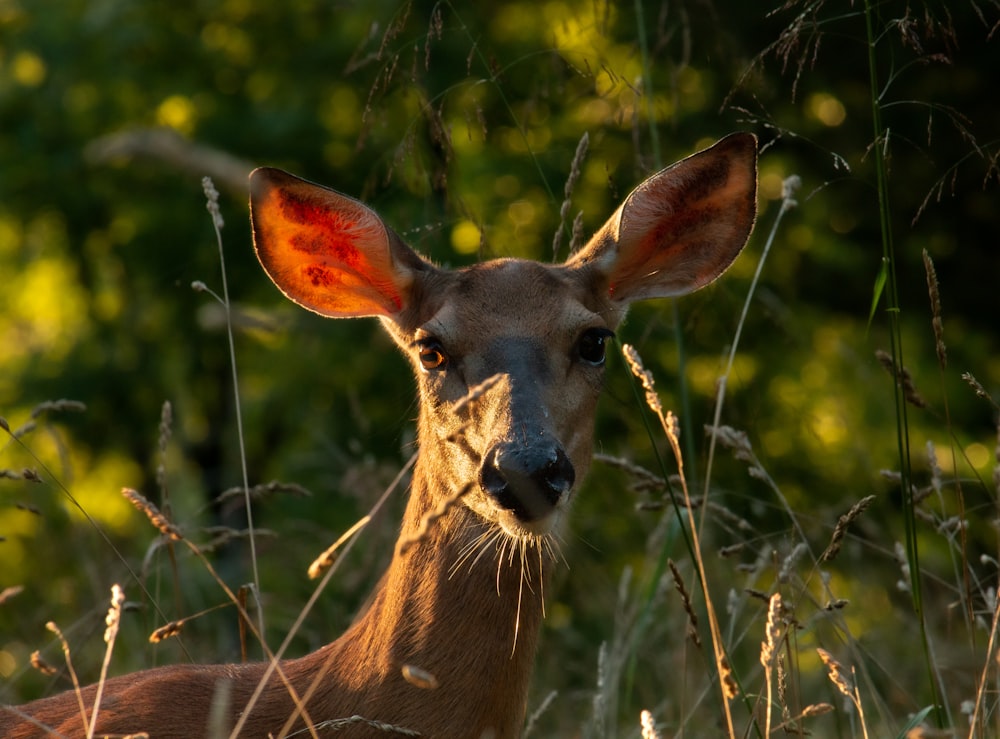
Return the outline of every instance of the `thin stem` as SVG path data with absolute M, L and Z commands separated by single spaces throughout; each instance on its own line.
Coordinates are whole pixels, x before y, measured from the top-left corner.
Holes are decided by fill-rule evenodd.
M 871 0 L 865 0 L 865 16 L 868 52 L 869 79 L 871 94 L 874 143 L 872 147 L 876 172 L 878 204 L 883 251 L 883 275 L 887 291 L 890 350 L 896 368 L 904 367 L 900 319 L 901 307 L 899 299 L 893 234 L 888 201 L 888 179 L 884 152 L 889 142 L 889 132 L 883 125 L 878 95 L 879 91 L 874 23 L 874 11 Z M 921 591 L 918 539 L 916 533 L 915 506 L 912 495 L 914 489 L 911 480 L 911 461 L 908 433 L 907 406 L 902 385 L 898 380 L 893 379 L 896 414 L 897 437 L 902 493 L 905 503 L 903 508 L 906 549 L 910 575 L 910 585 L 913 607 L 919 624 L 932 695 L 935 705 L 941 705 L 933 664 L 930 657 L 929 642 Z M 943 717 L 939 709 L 939 724 Z
M 741 336 L 758 283 L 780 224 L 784 216 L 788 211 L 797 206 L 797 202 L 794 198 L 795 193 L 801 183 L 797 175 L 793 175 L 785 179 L 783 190 L 783 197 L 779 210 L 765 244 L 749 287 L 731 346 L 725 371 L 718 381 L 716 401 L 712 425 L 713 431 L 718 431 L 729 377 L 733 367 Z M 712 433 L 710 437 L 704 484 L 704 498 L 707 502 L 718 433 Z
M 87 732 L 87 739 L 92 739 L 95 735 L 99 712 L 115 642 L 119 631 L 122 608 L 125 599 L 124 592 L 118 584 L 113 584 L 112 589 L 111 605 L 106 619 L 107 627 L 105 634 L 106 647 L 94 698 L 93 710 Z
M 639 44 L 643 74 L 642 95 L 645 108 L 653 165 L 655 170 L 660 170 L 663 166 L 653 91 L 652 66 L 647 37 L 643 4 L 643 0 L 635 0 L 636 32 Z M 677 300 L 671 300 L 671 317 L 674 343 L 678 354 L 676 385 L 680 406 L 685 452 L 689 459 L 696 459 L 695 435 L 693 428 L 689 387 L 684 369 L 686 365 L 685 339 L 682 329 L 682 321 Z
M 649 126 L 650 143 L 654 162 L 657 169 L 662 167 L 661 153 L 652 92 L 652 82 L 651 63 L 646 33 L 642 0 L 635 0 L 636 27 L 642 63 L 643 75 L 643 94 Z
M 235 413 L 244 496 L 255 598 L 256 602 L 257 627 L 263 641 L 265 631 L 263 609 L 260 602 L 260 581 L 256 548 L 256 541 L 248 474 L 235 348 L 231 304 L 229 297 L 227 275 L 221 231 L 224 225 L 218 206 L 218 193 L 210 177 L 204 177 L 202 183 L 207 199 L 207 208 L 211 215 L 218 245 L 223 293 L 221 301 L 225 312 L 233 388 Z
M 328 583 L 338 569 L 339 565 L 357 541 L 357 537 L 353 536 L 346 541 L 339 558 L 328 568 L 307 602 L 301 610 L 285 638 L 269 663 L 230 735 L 230 739 L 234 739 L 239 736 L 254 706 L 262 694 L 268 681 L 275 670 L 280 670 L 280 660 Z M 365 517 L 369 520 L 374 517 L 416 462 L 418 454 L 414 453 L 400 470 L 394 479 L 387 487 Z M 294 722 L 304 711 L 304 707 L 308 700 L 321 683 L 329 666 L 328 662 L 324 667 L 313 679 L 293 713 L 289 717 L 278 736 L 286 736 Z M 352 527 L 352 531 L 359 531 L 361 527 Z

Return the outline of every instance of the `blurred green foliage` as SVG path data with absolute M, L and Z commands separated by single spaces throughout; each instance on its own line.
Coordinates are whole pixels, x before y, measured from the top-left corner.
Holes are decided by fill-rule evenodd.
M 704 475 L 705 439 L 719 374 L 787 176 L 801 176 L 798 204 L 777 233 L 730 381 L 723 421 L 746 433 L 819 552 L 841 513 L 869 492 L 879 497 L 833 572 L 854 610 L 856 633 L 872 644 L 876 663 L 914 633 L 886 624 L 912 616 L 907 596 L 892 591 L 899 571 L 892 544 L 902 538 L 900 490 L 878 472 L 899 467 L 890 378 L 873 356 L 887 344 L 883 302 L 869 327 L 868 313 L 882 257 L 872 150 L 884 146 L 890 166 L 890 207 L 897 243 L 905 363 L 928 408 L 911 412 L 909 432 L 921 485 L 929 478 L 923 445 L 932 441 L 947 479 L 962 479 L 974 577 L 995 580 L 996 531 L 996 407 L 973 393 L 959 374 L 970 371 L 994 399 L 1000 397 L 998 143 L 996 3 L 882 3 L 877 20 L 878 100 L 889 137 L 875 141 L 862 9 L 857 3 L 635 2 L 564 1 L 475 3 L 206 0 L 183 4 L 128 0 L 0 0 L 0 414 L 17 429 L 41 402 L 66 397 L 86 403 L 86 412 L 42 412 L 34 429 L 0 446 L 0 469 L 37 471 L 42 482 L 0 479 L 0 588 L 25 587 L 0 607 L 0 702 L 17 702 L 51 689 L 51 681 L 25 669 L 29 652 L 49 643 L 46 619 L 66 627 L 83 675 L 94 677 L 108 587 L 120 581 L 139 608 L 132 649 L 116 656 L 119 671 L 180 659 L 237 659 L 233 617 L 220 612 L 196 621 L 182 646 L 141 647 L 150 628 L 223 600 L 198 564 L 153 543 L 155 531 L 117 494 L 122 485 L 143 489 L 189 531 L 220 523 L 242 527 L 238 513 L 209 502 L 241 478 L 224 310 L 193 281 L 221 291 L 220 260 L 199 179 L 211 174 L 220 190 L 250 483 L 290 480 L 314 492 L 310 499 L 270 495 L 255 508 L 255 523 L 275 533 L 257 542 L 265 613 L 277 639 L 311 592 L 305 565 L 369 507 L 411 452 L 415 408 L 407 367 L 372 321 L 326 322 L 284 302 L 252 256 L 243 181 L 251 165 L 272 164 L 364 199 L 417 248 L 439 262 L 454 265 L 492 256 L 566 257 L 576 213 L 591 233 L 643 176 L 735 129 L 754 130 L 762 143 L 759 226 L 746 254 L 720 283 L 677 304 L 641 305 L 621 332 L 653 369 L 665 402 L 684 417 L 689 475 Z M 638 500 L 619 471 L 597 464 L 563 543 L 571 568 L 552 591 L 545 649 L 559 661 L 540 666 L 535 704 L 552 687 L 568 696 L 552 711 L 568 721 L 587 708 L 600 642 L 613 638 L 616 584 L 627 563 L 643 588 L 652 574 L 645 543 L 659 518 L 633 512 Z M 768 487 L 723 453 L 712 476 L 717 501 L 751 524 L 753 534 L 709 528 L 716 545 L 744 543 L 743 563 L 792 546 L 790 522 Z M 400 502 L 371 529 L 302 632 L 297 649 L 312 648 L 342 630 L 388 558 Z M 612 368 L 597 433 L 599 450 L 656 466 L 638 407 L 621 364 Z M 930 526 L 921 533 L 933 599 L 955 598 L 954 543 Z M 922 250 L 937 264 L 949 364 L 943 372 L 936 360 Z M 571 162 L 583 134 L 590 140 L 556 255 L 552 250 Z M 251 579 L 246 541 L 228 544 L 218 558 L 234 585 Z M 664 688 L 649 681 L 621 700 L 629 715 Z M 920 683 L 913 681 L 899 713 L 923 706 Z M 157 429 L 165 400 L 173 407 L 169 440 Z M 958 513 L 951 485 L 940 498 L 941 517 Z

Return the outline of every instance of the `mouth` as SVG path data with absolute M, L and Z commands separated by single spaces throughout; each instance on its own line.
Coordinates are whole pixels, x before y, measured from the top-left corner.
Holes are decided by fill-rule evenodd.
M 521 540 L 533 540 L 545 537 L 557 530 L 562 519 L 563 507 L 559 506 L 552 507 L 545 515 L 528 519 L 521 516 L 514 511 L 502 508 L 497 508 L 494 504 L 494 522 L 511 538 Z

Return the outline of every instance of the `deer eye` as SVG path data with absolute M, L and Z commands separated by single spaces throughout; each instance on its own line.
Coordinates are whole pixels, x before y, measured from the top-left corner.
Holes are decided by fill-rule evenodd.
M 593 328 L 585 330 L 578 341 L 577 352 L 581 360 L 596 367 L 603 366 L 605 362 L 607 341 L 614 337 L 614 333 L 608 329 L 600 328 Z
M 418 357 L 422 367 L 426 370 L 436 370 L 444 368 L 448 362 L 447 356 L 440 342 L 436 339 L 432 338 L 417 341 L 418 353 Z

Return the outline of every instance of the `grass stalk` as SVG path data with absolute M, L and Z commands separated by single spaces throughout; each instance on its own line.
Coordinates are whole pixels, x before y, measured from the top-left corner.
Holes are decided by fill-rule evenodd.
M 637 39 L 638 39 L 642 71 L 642 96 L 645 109 L 651 155 L 654 169 L 658 170 L 663 167 L 663 161 L 653 91 L 652 60 L 649 48 L 644 12 L 643 0 L 635 0 L 634 7 Z M 685 371 L 686 362 L 685 339 L 682 329 L 682 322 L 679 307 L 676 300 L 670 300 L 671 322 L 674 344 L 678 354 L 678 370 L 675 382 L 681 410 L 681 418 L 686 456 L 690 459 L 695 459 L 696 455 L 691 408 L 690 392 Z
M 188 538 L 147 499 L 140 493 L 129 488 L 123 488 L 122 495 L 138 509 L 146 515 L 151 524 L 159 530 L 161 534 L 176 542 L 183 543 L 200 562 L 207 572 L 221 588 L 230 602 L 235 606 L 243 622 L 260 644 L 268 661 L 268 668 L 258 687 L 260 692 L 271 675 L 277 672 L 298 710 L 305 711 L 303 702 L 280 666 L 280 653 L 272 653 L 245 608 L 243 602 L 232 590 L 214 567 L 202 549 Z M 242 722 L 250 713 L 257 696 L 245 707 L 239 726 L 242 728 Z M 234 729 L 233 737 L 238 736 Z
M 635 23 L 642 69 L 642 97 L 645 108 L 649 139 L 654 167 L 659 170 L 662 166 L 662 156 L 653 95 L 652 66 L 645 21 L 643 0 L 634 0 Z M 688 458 L 695 459 L 694 436 L 690 410 L 691 404 L 690 393 L 684 368 L 686 364 L 685 341 L 679 307 L 676 300 L 670 300 L 670 319 L 674 344 L 678 356 L 676 386 L 684 427 L 684 441 Z M 637 647 L 648 625 L 653 599 L 659 583 L 667 568 L 669 549 L 675 539 L 667 536 L 646 586 L 636 628 L 636 635 L 632 643 Z M 687 552 L 693 559 L 694 550 L 690 536 L 684 526 L 677 500 L 668 479 L 669 473 L 654 444 L 653 448 L 677 518 L 678 528 L 684 541 Z M 634 678 L 636 653 L 633 649 L 626 672 L 625 695 L 631 695 Z M 650 440 L 654 438 L 646 416 L 642 413 L 643 422 Z M 637 387 L 632 383 L 633 391 L 638 395 Z
M 218 204 L 219 194 L 209 176 L 201 179 L 206 199 L 206 208 L 211 215 L 219 253 L 222 288 L 221 302 L 224 307 L 233 387 L 235 419 L 236 423 L 246 512 L 251 563 L 254 586 L 254 596 L 257 600 L 255 611 L 258 619 L 257 627 L 262 641 L 265 633 L 263 608 L 260 602 L 260 580 L 249 482 L 236 357 L 231 305 L 229 294 L 223 242 L 221 233 L 224 223 Z
M 646 404 L 658 419 L 671 447 L 677 467 L 684 500 L 683 506 L 687 517 L 685 538 L 693 552 L 692 555 L 703 596 L 712 643 L 714 662 L 717 672 L 723 710 L 729 737 L 736 736 L 730 701 L 736 698 L 740 693 L 723 640 L 721 630 L 709 589 L 704 557 L 702 553 L 689 490 L 684 473 L 683 455 L 680 447 L 677 417 L 670 411 L 664 411 L 655 390 L 652 374 L 645 369 L 635 348 L 625 344 L 622 349 L 632 373 L 640 380 L 645 391 Z M 681 516 L 679 508 L 675 505 L 676 515 Z
M 357 540 L 357 536 L 352 536 L 345 542 L 338 558 L 328 568 L 309 599 L 300 611 L 295 621 L 270 662 L 241 716 L 239 721 L 230 735 L 231 739 L 238 737 L 253 706 L 259 698 L 272 673 L 276 670 L 280 671 L 279 661 L 290 645 L 293 638 L 330 580 Z M 369 520 L 375 516 L 415 463 L 417 456 L 415 452 L 388 486 L 366 516 Z M 313 679 L 303 696 L 302 702 L 296 704 L 296 709 L 286 722 L 278 737 L 287 736 L 298 715 L 304 715 L 304 706 L 313 693 L 321 684 L 325 675 L 325 670 L 321 670 Z M 364 527 L 355 525 L 351 531 L 360 531 Z M 307 725 L 312 726 L 307 717 Z
M 797 205 L 795 194 L 801 183 L 798 175 L 790 175 L 783 183 L 782 201 L 765 243 L 747 293 L 731 346 L 725 370 L 717 382 L 717 392 L 712 424 L 712 430 L 719 431 L 727 385 L 735 360 L 743 330 L 762 273 L 780 224 L 785 214 Z M 711 433 L 709 442 L 704 487 L 704 497 L 707 502 L 716 448 L 717 433 Z
M 904 367 L 896 257 L 890 210 L 886 153 L 891 133 L 884 128 L 881 115 L 881 96 L 877 64 L 875 20 L 876 11 L 870 0 L 865 0 L 864 6 L 873 133 L 872 151 L 875 166 L 879 219 L 883 253 L 882 270 L 873 298 L 872 313 L 881 298 L 880 286 L 885 285 L 891 356 L 897 368 Z M 916 532 L 916 505 L 913 499 L 912 471 L 906 401 L 902 384 L 895 377 L 893 381 L 897 440 L 900 468 L 906 553 L 910 571 L 910 586 L 913 608 L 919 624 L 925 665 L 928 673 L 930 690 L 936 705 L 942 705 L 931 654 L 921 587 L 921 575 L 918 538 Z M 943 714 L 938 711 L 939 724 L 943 726 Z
M 107 677 L 115 642 L 119 631 L 122 609 L 125 599 L 124 592 L 119 585 L 115 584 L 112 588 L 111 603 L 106 619 L 107 626 L 104 637 L 106 644 L 105 654 L 103 659 L 94 699 L 94 703 L 87 731 L 87 739 L 94 739 L 100 706 Z

